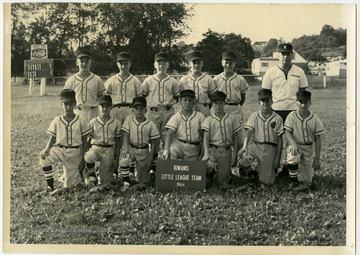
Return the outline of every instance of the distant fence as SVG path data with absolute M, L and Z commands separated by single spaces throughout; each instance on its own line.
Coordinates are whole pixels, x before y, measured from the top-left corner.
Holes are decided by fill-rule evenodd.
M 333 77 L 325 76 L 307 75 L 308 82 L 310 87 L 314 88 L 335 87 L 346 87 L 346 77 Z M 250 86 L 261 85 L 262 79 L 261 75 L 245 75 L 241 75 L 246 79 Z M 68 77 L 54 77 L 47 79 L 47 84 L 50 85 L 57 85 L 55 84 L 63 85 Z M 13 77 L 11 81 L 17 84 L 29 85 L 29 80 L 25 78 L 21 77 Z M 150 75 L 135 75 L 142 83 L 145 78 Z M 170 75 L 178 80 L 185 75 Z M 110 76 L 100 76 L 105 82 Z M 40 79 L 35 79 L 35 85 L 40 85 Z M 213 77 L 216 75 L 211 75 L 209 76 Z

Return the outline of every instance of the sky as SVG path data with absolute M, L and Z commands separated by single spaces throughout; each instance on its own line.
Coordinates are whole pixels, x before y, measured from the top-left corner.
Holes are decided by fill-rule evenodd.
M 354 17 L 353 6 L 346 4 L 342 5 L 338 4 L 291 4 L 245 4 L 233 3 L 223 4 L 219 3 L 213 4 L 198 3 L 194 5 L 193 17 L 189 19 L 188 24 L 192 30 L 187 37 L 182 39 L 187 44 L 199 42 L 203 38 L 202 34 L 206 32 L 210 29 L 215 32 L 222 33 L 231 33 L 240 34 L 244 37 L 250 38 L 253 43 L 257 41 L 267 41 L 272 38 L 279 39 L 281 38 L 287 42 L 291 42 L 295 38 L 305 35 L 318 35 L 325 24 L 330 25 L 335 29 L 341 28 L 346 29 L 352 28 L 354 25 L 349 17 Z

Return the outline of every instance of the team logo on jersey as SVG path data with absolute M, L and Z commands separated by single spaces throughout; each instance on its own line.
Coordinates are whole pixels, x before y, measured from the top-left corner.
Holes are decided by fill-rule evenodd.
M 276 126 L 276 122 L 272 122 L 271 124 L 271 128 L 275 128 Z

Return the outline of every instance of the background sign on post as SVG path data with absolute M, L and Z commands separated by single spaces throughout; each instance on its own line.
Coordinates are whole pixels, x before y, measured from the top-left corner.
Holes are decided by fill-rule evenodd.
M 54 75 L 54 59 L 40 59 L 36 60 L 25 60 L 24 63 L 24 73 L 25 77 L 30 78 L 40 78 L 53 77 Z
M 206 161 L 197 161 L 175 160 L 167 160 L 157 159 L 156 182 L 156 190 L 160 192 L 182 191 L 193 190 L 197 190 L 201 191 L 206 189 Z
M 34 44 L 32 45 L 31 46 L 31 59 L 44 59 L 48 58 L 48 46 L 45 44 Z

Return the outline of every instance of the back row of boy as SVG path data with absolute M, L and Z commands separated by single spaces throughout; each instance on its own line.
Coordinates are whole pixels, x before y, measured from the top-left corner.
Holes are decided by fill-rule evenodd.
M 167 74 L 169 63 L 168 54 L 161 52 L 155 55 L 155 74 L 146 78 L 142 84 L 129 71 L 132 62 L 130 54 L 125 52 L 117 54 L 117 62 L 120 72 L 107 80 L 104 86 L 100 77 L 90 72 L 91 52 L 81 51 L 76 55 L 79 72 L 68 79 L 60 96 L 65 114 L 54 119 L 48 130 L 50 138 L 46 147 L 40 154 L 40 160 L 50 193 L 59 192 L 54 187 L 52 164 L 59 160 L 64 163 L 64 184 L 66 188 L 75 186 L 82 181 L 78 169 L 85 169 L 85 184 L 92 187 L 91 191 L 106 190 L 110 189 L 113 177 L 114 159 L 116 172 L 120 162 L 120 169 L 124 182 L 123 191 L 127 190 L 131 185 L 130 174 L 135 166 L 138 184 L 133 186 L 139 189 L 146 189 L 150 180 L 150 173 L 155 171 L 161 136 L 162 144 L 160 158 L 169 159 L 204 160 L 208 161 L 207 176 L 223 189 L 229 188 L 230 166 L 236 166 L 240 155 L 239 165 L 246 175 L 252 176 L 251 171 L 255 170 L 251 166 L 255 160 L 259 162 L 258 172 L 260 181 L 266 184 L 274 184 L 275 172 L 279 167 L 282 148 L 283 119 L 271 109 L 272 99 L 271 90 L 263 89 L 259 91 L 258 96 L 262 109 L 252 114 L 244 127 L 247 131 L 244 143 L 242 135 L 243 117 L 242 106 L 245 101 L 245 93 L 249 86 L 243 77 L 235 73 L 236 55 L 232 52 L 223 52 L 222 57 L 224 72 L 212 78 L 201 71 L 203 64 L 203 55 L 195 50 L 189 55 L 191 73 L 181 78 L 178 82 Z M 320 142 L 319 138 L 324 129 L 318 117 L 309 111 L 311 93 L 307 91 L 299 91 L 297 95 L 299 110 L 290 115 L 285 123 L 286 136 L 290 144 L 288 158 L 292 186 L 300 190 L 310 186 L 312 179 L 313 142 L 317 143 L 315 154 L 315 169 L 319 167 Z M 174 106 L 179 100 L 182 110 L 174 114 Z M 95 170 L 95 162 L 101 162 L 97 174 Z

